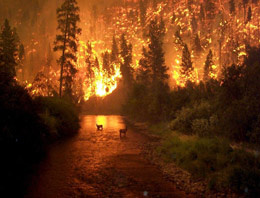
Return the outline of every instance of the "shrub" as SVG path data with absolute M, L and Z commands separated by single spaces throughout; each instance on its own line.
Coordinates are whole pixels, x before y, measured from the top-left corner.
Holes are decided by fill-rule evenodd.
M 208 103 L 210 102 L 201 102 L 200 104 L 196 104 L 190 108 L 191 107 L 183 107 L 176 115 L 176 119 L 171 122 L 171 127 L 173 130 L 177 130 L 184 133 L 191 134 L 192 134 L 193 130 L 192 129 L 192 124 L 194 120 L 199 119 L 209 119 L 211 116 L 213 111 L 213 107 Z
M 66 101 L 62 99 L 49 97 L 39 97 L 35 99 L 35 101 L 38 106 L 38 111 L 44 119 L 43 121 L 46 123 L 51 131 L 49 134 L 50 136 L 55 135 L 55 134 L 57 130 L 58 135 L 62 137 L 75 134 L 79 130 L 80 126 L 79 123 L 78 112 L 76 108 L 73 104 Z
M 192 131 L 196 134 L 201 137 L 209 136 L 210 134 L 210 125 L 208 120 L 206 119 L 196 119 L 192 121 Z
M 254 195 L 253 197 L 259 196 L 260 176 L 260 157 L 247 152 L 243 150 L 233 150 L 226 140 L 213 138 L 202 138 L 190 140 L 180 140 L 176 135 L 172 138 L 167 138 L 157 150 L 167 162 L 174 162 L 179 166 L 190 172 L 194 177 L 209 180 L 208 187 L 211 189 L 227 188 L 229 187 L 240 193 L 244 193 L 247 188 L 247 195 Z

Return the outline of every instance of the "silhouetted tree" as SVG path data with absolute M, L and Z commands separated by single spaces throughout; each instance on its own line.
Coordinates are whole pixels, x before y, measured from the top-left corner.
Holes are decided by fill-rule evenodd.
M 114 63 L 118 63 L 119 59 L 119 51 L 118 46 L 114 35 L 113 38 L 112 46 L 111 55 L 111 62 Z
M 122 60 L 120 65 L 120 69 L 123 79 L 124 85 L 130 87 L 132 86 L 133 82 L 133 68 L 131 67 L 132 61 L 132 44 L 128 44 L 126 38 L 125 39 L 125 34 L 122 34 L 121 39 L 121 49 L 120 54 L 123 60 Z
M 163 47 L 163 41 L 165 34 L 165 27 L 164 23 L 162 19 L 159 21 L 156 19 L 150 22 L 149 29 L 149 34 L 150 42 L 148 46 L 149 48 L 148 52 L 149 56 L 152 74 L 152 82 L 154 86 L 167 85 L 167 81 L 169 77 L 167 73 L 168 68 L 165 64 L 165 61 Z
M 139 61 L 139 66 L 136 79 L 138 83 L 139 83 L 146 86 L 144 87 L 148 87 L 150 86 L 152 81 L 151 78 L 151 71 L 150 58 L 148 53 L 144 46 L 143 48 L 142 57 Z
M 13 80 L 16 75 L 16 70 L 18 55 L 18 39 L 17 41 L 18 36 L 15 30 L 10 27 L 9 23 L 10 22 L 6 19 L 2 28 L 2 31 L 0 35 L 0 58 L 1 56 L 0 68 L 1 78 L 7 78 L 11 80 L 12 78 Z
M 65 0 L 61 7 L 57 9 L 58 30 L 61 32 L 57 35 L 54 43 L 55 47 L 54 46 L 54 51 L 61 51 L 62 54 L 58 61 L 61 67 L 60 78 L 60 89 L 59 94 L 61 98 L 62 94 L 62 90 L 64 85 L 65 91 L 64 89 L 65 95 L 72 99 L 72 91 L 73 77 L 77 71 L 75 65 L 77 59 L 76 55 L 78 43 L 77 45 L 78 40 L 77 36 L 81 33 L 81 29 L 77 27 L 80 20 L 79 13 L 79 8 L 77 4 L 76 0 Z M 64 78 L 64 84 L 62 83 Z
M 194 39 L 194 44 L 193 48 L 196 54 L 196 55 L 200 55 L 200 54 L 203 50 L 202 46 L 201 45 L 200 39 L 198 34 L 197 33 Z
M 182 56 L 182 60 L 181 67 L 182 67 L 181 71 L 182 75 L 187 76 L 185 77 L 189 77 L 192 71 L 193 71 L 193 67 L 191 59 L 191 55 L 189 50 L 187 44 L 185 44 L 183 50 Z
M 213 66 L 214 64 L 213 59 L 213 55 L 212 50 L 209 50 L 209 52 L 206 59 L 204 66 L 204 76 L 203 78 L 205 82 L 209 80 L 211 77 L 212 72 L 213 74 Z

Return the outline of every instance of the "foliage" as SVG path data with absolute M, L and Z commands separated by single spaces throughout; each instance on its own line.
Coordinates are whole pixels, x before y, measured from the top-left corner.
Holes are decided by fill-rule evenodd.
M 179 111 L 176 114 L 176 119 L 172 121 L 171 125 L 172 129 L 177 130 L 184 133 L 190 134 L 197 133 L 195 132 L 201 133 L 193 129 L 198 129 L 199 125 L 204 125 L 205 128 L 207 124 L 208 126 L 209 124 L 209 119 L 212 114 L 213 110 L 213 107 L 207 102 L 202 102 L 199 104 L 195 105 L 190 108 L 191 107 L 184 107 Z M 204 128 L 199 130 L 208 130 Z
M 120 66 L 120 70 L 122 74 L 123 80 L 124 85 L 129 88 L 130 87 L 132 86 L 133 82 L 133 69 L 131 65 L 132 63 L 132 43 L 128 44 L 126 38 L 125 39 L 125 34 L 122 34 L 121 37 L 121 49 L 120 54 L 123 60 L 121 62 Z
M 60 30 L 60 34 L 56 36 L 54 51 L 61 51 L 62 53 L 58 61 L 61 67 L 60 88 L 60 96 L 62 96 L 62 92 L 63 86 L 65 87 L 65 94 L 67 97 L 72 99 L 72 90 L 73 78 L 76 73 L 75 62 L 76 64 L 77 59 L 76 55 L 78 43 L 78 36 L 81 32 L 81 29 L 77 25 L 80 20 L 79 15 L 79 8 L 77 4 L 76 0 L 65 0 L 61 7 L 57 9 L 58 30 Z M 63 77 L 64 79 L 64 84 L 63 83 Z
M 212 50 L 210 50 L 207 56 L 204 66 L 204 79 L 202 80 L 207 81 L 213 77 L 210 76 L 215 74 L 214 73 L 213 65 L 214 67 L 213 56 Z
M 39 97 L 35 99 L 38 108 L 38 112 L 44 120 L 44 123 L 48 126 L 49 130 L 50 133 L 48 134 L 51 138 L 57 134 L 59 138 L 60 137 L 65 137 L 77 133 L 80 127 L 79 124 L 78 112 L 75 106 L 71 103 L 62 99 L 57 98 L 53 97 Z
M 15 29 L 10 27 L 9 23 L 10 22 L 6 19 L 2 28 L 2 30 L 0 34 L 0 56 L 1 60 L 0 65 L 0 69 L 1 75 L 8 75 L 10 79 L 11 78 L 14 78 L 16 75 L 16 70 L 18 55 L 18 48 L 19 42 L 18 44 L 19 39 Z
M 225 189 L 230 187 L 234 190 L 240 193 L 244 193 L 251 196 L 256 196 L 260 193 L 257 186 L 260 184 L 260 160 L 259 156 L 240 150 L 235 150 L 230 147 L 228 142 L 222 139 L 203 138 L 188 140 L 181 140 L 176 135 L 165 140 L 162 145 L 157 150 L 164 158 L 167 162 L 174 162 L 181 167 L 189 171 L 196 178 L 203 178 L 209 181 L 209 187 L 211 190 L 216 189 Z M 246 188 L 248 192 L 244 192 Z

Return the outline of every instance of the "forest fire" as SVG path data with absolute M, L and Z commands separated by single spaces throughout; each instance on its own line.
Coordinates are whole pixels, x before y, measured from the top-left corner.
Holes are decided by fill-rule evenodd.
M 221 1 L 213 3 L 215 7 L 214 11 L 215 19 L 211 19 L 211 16 L 207 16 L 206 7 L 202 6 L 201 1 L 190 3 L 183 0 L 176 3 L 166 1 L 159 3 L 155 7 L 144 1 L 142 5 L 138 2 L 129 3 L 125 9 L 121 7 L 116 7 L 107 8 L 106 12 L 102 15 L 97 15 L 96 10 L 81 15 L 82 24 L 82 28 L 92 30 L 83 32 L 82 38 L 79 44 L 76 67 L 78 71 L 75 77 L 75 86 L 84 91 L 84 100 L 88 100 L 92 96 L 104 97 L 112 93 L 117 87 L 122 75 L 120 69 L 120 62 L 114 63 L 109 63 L 108 67 L 113 70 L 113 74 L 104 67 L 104 53 L 111 53 L 108 43 L 110 43 L 114 35 L 119 46 L 120 44 L 120 35 L 125 34 L 127 39 L 133 45 L 132 60 L 131 66 L 136 72 L 139 67 L 139 61 L 142 57 L 142 47 L 147 48 L 150 40 L 145 34 L 148 34 L 148 22 L 160 16 L 164 21 L 166 33 L 164 43 L 166 62 L 167 65 L 171 66 L 169 71 L 170 77 L 169 81 L 173 88 L 177 86 L 185 87 L 187 79 L 197 83 L 203 79 L 203 69 L 207 54 L 208 48 L 213 50 L 213 63 L 212 67 L 214 71 L 210 73 L 210 77 L 216 79 L 223 66 L 235 63 L 242 63 L 246 55 L 246 45 L 244 42 L 250 35 L 250 45 L 257 45 L 260 43 L 259 24 L 259 8 L 256 6 L 252 8 L 251 16 L 243 14 L 238 8 L 233 12 L 237 14 L 235 19 L 228 9 L 228 1 Z M 182 65 L 182 51 L 184 42 L 188 44 L 194 68 L 189 77 L 181 74 Z M 32 90 L 32 94 L 43 92 L 41 91 Z M 55 71 L 51 76 L 58 76 Z M 33 83 L 28 87 L 34 87 Z M 232 33 L 227 35 L 227 31 Z M 37 50 L 33 49 L 34 54 Z M 247 23 L 244 18 L 247 18 Z M 82 89 L 79 84 L 82 84 Z
M 0 131 L 0 154 L 4 163 L 0 163 L 0 194 L 4 197 L 24 197 L 18 194 L 28 193 L 25 197 L 137 197 L 143 196 L 156 197 L 219 197 L 260 197 L 260 80 L 260 0 L 80 0 L 0 0 Z M 15 188 L 22 190 L 15 195 L 11 195 Z M 32 178 L 29 190 L 23 189 Z M 44 159 L 39 172 L 37 163 Z M 159 168 L 148 161 L 151 160 L 159 164 Z M 153 142 L 155 136 L 159 141 Z M 60 143 L 52 145 L 56 140 Z M 185 192 L 177 192 L 180 188 Z M 151 178 L 155 172 L 156 177 Z

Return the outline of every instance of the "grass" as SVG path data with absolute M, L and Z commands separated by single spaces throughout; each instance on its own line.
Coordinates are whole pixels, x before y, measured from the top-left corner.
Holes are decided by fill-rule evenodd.
M 237 192 L 245 195 L 249 197 L 256 197 L 260 196 L 260 155 L 256 152 L 248 152 L 243 149 L 234 149 L 230 146 L 230 142 L 225 139 L 215 138 L 203 138 L 196 136 L 183 135 L 179 133 L 170 130 L 167 123 L 160 123 L 149 128 L 151 133 L 163 137 L 163 140 L 160 146 L 156 150 L 165 161 L 169 163 L 172 162 L 191 173 L 194 178 L 207 180 L 209 190 L 232 189 Z

